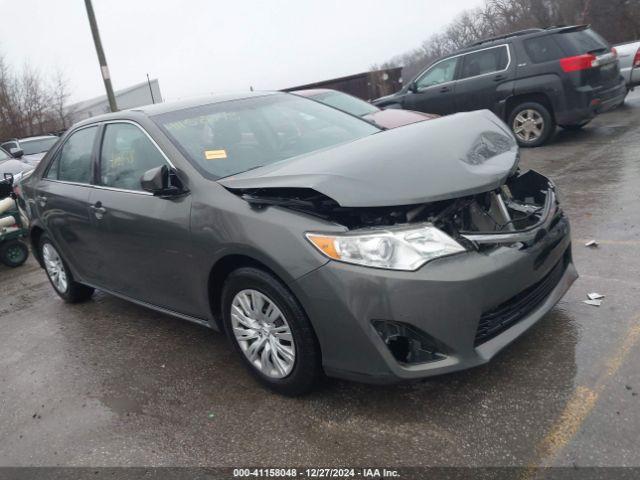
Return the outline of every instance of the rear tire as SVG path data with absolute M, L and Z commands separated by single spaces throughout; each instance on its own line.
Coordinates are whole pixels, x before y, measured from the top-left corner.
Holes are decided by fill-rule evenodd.
M 22 242 L 18 240 L 12 240 L 2 243 L 0 246 L 0 261 L 8 267 L 14 268 L 24 264 L 28 257 L 29 253 L 28 247 Z
M 56 293 L 67 303 L 78 303 L 88 299 L 94 294 L 94 288 L 76 282 L 67 264 L 62 258 L 57 249 L 46 234 L 43 234 L 40 239 L 39 246 L 39 254 L 42 259 L 47 276 Z
M 540 146 L 547 142 L 550 137 L 555 131 L 556 127 L 555 120 L 547 108 L 543 104 L 536 102 L 525 102 L 516 106 L 511 112 L 508 119 L 508 124 L 514 134 L 519 145 L 526 148 L 531 148 Z
M 234 348 L 240 356 L 244 364 L 259 382 L 280 394 L 291 396 L 301 395 L 312 390 L 323 377 L 320 348 L 311 324 L 301 306 L 291 292 L 273 275 L 257 268 L 243 267 L 231 273 L 224 284 L 221 303 L 224 328 Z

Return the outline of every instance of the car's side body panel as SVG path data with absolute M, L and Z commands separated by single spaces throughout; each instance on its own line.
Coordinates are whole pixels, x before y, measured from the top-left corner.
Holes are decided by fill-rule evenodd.
M 106 212 L 98 217 L 92 213 L 92 220 L 99 243 L 94 279 L 92 283 L 146 302 L 193 316 L 201 316 L 202 312 L 195 302 L 197 291 L 190 282 L 191 275 L 195 268 L 190 242 L 190 221 L 191 197 L 187 195 L 178 198 L 164 199 L 140 192 L 121 191 L 99 188 L 92 188 L 88 204 L 94 205 L 99 202 Z
M 31 203 L 35 209 L 43 227 L 56 245 L 76 277 L 90 282 L 94 279 L 96 263 L 96 256 L 100 241 L 94 230 L 89 208 L 89 199 L 91 187 L 87 185 L 72 184 L 44 179 L 38 179 L 37 192 Z

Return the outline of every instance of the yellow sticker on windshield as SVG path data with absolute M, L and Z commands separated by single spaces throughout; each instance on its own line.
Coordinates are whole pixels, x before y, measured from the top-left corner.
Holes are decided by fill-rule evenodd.
M 206 159 L 209 160 L 226 159 L 227 155 L 226 150 L 222 149 L 223 150 L 208 150 L 204 152 L 205 156 Z

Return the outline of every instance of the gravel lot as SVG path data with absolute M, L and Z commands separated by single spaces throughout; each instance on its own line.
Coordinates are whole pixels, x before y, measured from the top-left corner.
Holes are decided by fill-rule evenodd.
M 611 465 L 640 466 L 640 370 L 640 147 L 640 94 L 636 92 L 621 109 L 601 116 L 581 132 L 560 132 L 549 146 L 523 152 L 523 166 L 534 168 L 558 182 L 565 209 L 572 219 L 575 261 L 581 276 L 564 300 L 532 330 L 486 366 L 413 384 L 382 388 L 332 380 L 321 390 L 301 399 L 284 398 L 263 390 L 250 378 L 221 335 L 98 292 L 88 304 L 66 305 L 57 297 L 33 259 L 19 269 L 0 269 L 0 465 L 85 466 L 402 466 Z M 590 291 L 607 295 L 601 307 L 582 303 Z M 601 245 L 594 250 L 583 243 L 594 237 Z

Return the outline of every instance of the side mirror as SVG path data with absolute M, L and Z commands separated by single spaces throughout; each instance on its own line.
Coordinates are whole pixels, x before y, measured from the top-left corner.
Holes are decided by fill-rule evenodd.
M 18 159 L 23 157 L 24 153 L 23 149 L 22 149 L 18 147 L 15 147 L 10 149 L 10 153 L 14 158 Z
M 142 189 L 151 193 L 156 196 L 166 198 L 181 195 L 188 192 L 183 186 L 175 171 L 164 165 L 146 171 L 142 176 L 140 181 Z

